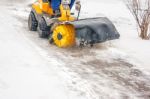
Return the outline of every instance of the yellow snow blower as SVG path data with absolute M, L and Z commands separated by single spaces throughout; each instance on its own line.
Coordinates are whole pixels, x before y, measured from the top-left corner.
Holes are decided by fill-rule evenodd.
M 38 0 L 32 5 L 32 9 L 29 16 L 28 23 L 29 30 L 34 31 L 38 30 L 39 36 L 43 38 L 48 36 L 50 44 L 51 43 L 54 43 L 56 46 L 61 47 L 69 47 L 73 46 L 78 42 L 79 45 L 82 46 L 90 44 L 91 46 L 96 43 L 99 43 L 104 42 L 109 40 L 118 39 L 120 36 L 115 27 L 109 19 L 104 17 L 94 18 L 82 19 L 78 20 L 79 14 L 78 14 L 77 18 L 73 17 L 70 7 L 70 0 L 61 0 L 61 3 L 58 12 L 55 12 L 52 8 L 51 4 L 51 0 Z M 79 10 L 78 12 L 80 13 L 81 6 L 79 3 L 78 8 L 79 6 Z

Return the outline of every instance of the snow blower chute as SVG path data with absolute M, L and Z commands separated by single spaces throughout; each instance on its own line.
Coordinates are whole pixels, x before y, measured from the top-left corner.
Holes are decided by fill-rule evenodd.
M 104 42 L 110 40 L 118 39 L 120 36 L 115 27 L 109 19 L 104 17 L 94 18 L 82 19 L 78 20 L 79 14 L 77 18 L 73 17 L 71 12 L 70 12 L 72 1 L 70 0 L 61 0 L 60 4 L 59 3 L 59 8 L 60 9 L 56 10 L 53 9 L 52 0 L 38 0 L 32 5 L 32 9 L 29 16 L 28 23 L 29 30 L 34 31 L 38 30 L 39 36 L 43 38 L 48 36 L 50 43 L 54 43 L 56 46 L 61 47 L 67 47 L 74 46 L 76 43 L 78 41 L 80 45 L 88 45 L 88 44 L 92 45 L 96 43 L 99 43 Z M 81 6 L 79 2 L 77 2 L 78 11 L 80 12 Z

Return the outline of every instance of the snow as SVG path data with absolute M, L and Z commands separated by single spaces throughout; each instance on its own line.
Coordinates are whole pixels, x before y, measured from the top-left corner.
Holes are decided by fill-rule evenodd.
M 27 20 L 30 9 L 28 6 L 36 0 L 13 0 L 8 3 L 7 0 L 1 0 L 0 5 L 5 4 L 2 6 L 0 6 L 1 10 L 0 15 L 0 23 L 2 23 L 0 29 L 0 47 L 1 45 L 0 54 L 0 99 L 68 99 L 134 99 L 148 99 L 150 92 L 150 83 L 149 85 L 150 77 L 150 66 L 149 68 L 150 63 L 149 58 L 150 60 L 150 47 L 149 45 L 150 41 L 142 40 L 138 37 L 136 26 L 134 19 L 126 7 L 122 0 L 82 0 L 82 9 L 80 18 L 107 16 L 114 24 L 121 35 L 120 39 L 112 41 L 97 45 L 93 48 L 84 47 L 84 49 L 76 48 L 64 49 L 60 49 L 54 46 L 48 44 L 47 40 L 38 38 L 37 32 L 31 32 L 27 30 Z
M 61 83 L 61 79 L 59 75 L 58 74 L 59 71 L 52 67 L 55 67 L 60 64 L 52 57 L 49 58 L 51 58 L 48 62 L 44 57 L 43 52 L 40 48 L 33 44 L 27 39 L 24 36 L 21 32 L 24 32 L 20 30 L 17 27 L 21 25 L 19 21 L 18 22 L 16 18 L 12 17 L 12 13 L 10 13 L 8 9 L 4 7 L 1 7 L 1 10 L 0 17 L 2 25 L 0 28 L 1 31 L 0 42 L 1 49 L 0 54 L 1 55 L 0 60 L 0 99 L 52 99 L 80 99 L 80 97 L 76 98 L 74 95 L 70 95 L 73 93 L 70 93 L 63 83 Z
M 109 18 L 115 25 L 117 29 L 121 36 L 120 39 L 114 42 L 112 42 L 115 47 L 120 50 L 126 53 L 132 58 L 132 62 L 136 63 L 141 69 L 150 70 L 150 60 L 149 62 L 150 56 L 150 45 L 149 47 L 150 41 L 148 40 L 143 40 L 138 37 L 138 35 L 137 26 L 133 17 L 127 8 L 123 0 L 94 0 L 94 2 L 90 0 L 87 3 L 87 0 L 82 0 L 83 4 L 83 9 L 81 14 L 81 18 L 92 17 L 99 17 L 104 16 Z

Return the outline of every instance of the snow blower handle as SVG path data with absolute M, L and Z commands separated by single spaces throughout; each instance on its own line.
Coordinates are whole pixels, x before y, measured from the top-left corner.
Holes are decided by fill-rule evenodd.
M 77 1 L 76 3 L 76 7 L 75 7 L 78 12 L 77 20 L 79 20 L 80 13 L 81 9 L 81 6 L 80 1 Z

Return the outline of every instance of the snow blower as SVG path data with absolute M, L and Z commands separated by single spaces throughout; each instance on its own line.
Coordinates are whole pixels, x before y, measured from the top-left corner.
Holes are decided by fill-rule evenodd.
M 104 42 L 110 40 L 118 39 L 120 36 L 115 27 L 109 19 L 104 17 L 94 18 L 83 19 L 79 19 L 79 13 L 77 17 L 78 18 L 73 17 L 73 16 L 70 10 L 70 0 L 61 0 L 61 3 L 58 11 L 56 15 L 56 13 L 52 8 L 51 4 L 51 0 L 38 0 L 32 5 L 32 9 L 29 16 L 28 23 L 29 30 L 34 31 L 38 31 L 40 37 L 45 38 L 43 37 L 47 37 L 49 38 L 49 42 L 54 44 L 59 47 L 69 47 L 73 46 L 78 42 L 80 46 L 88 45 L 92 45 L 91 46 L 96 43 L 99 43 Z M 79 7 L 79 12 L 80 14 L 81 5 Z

